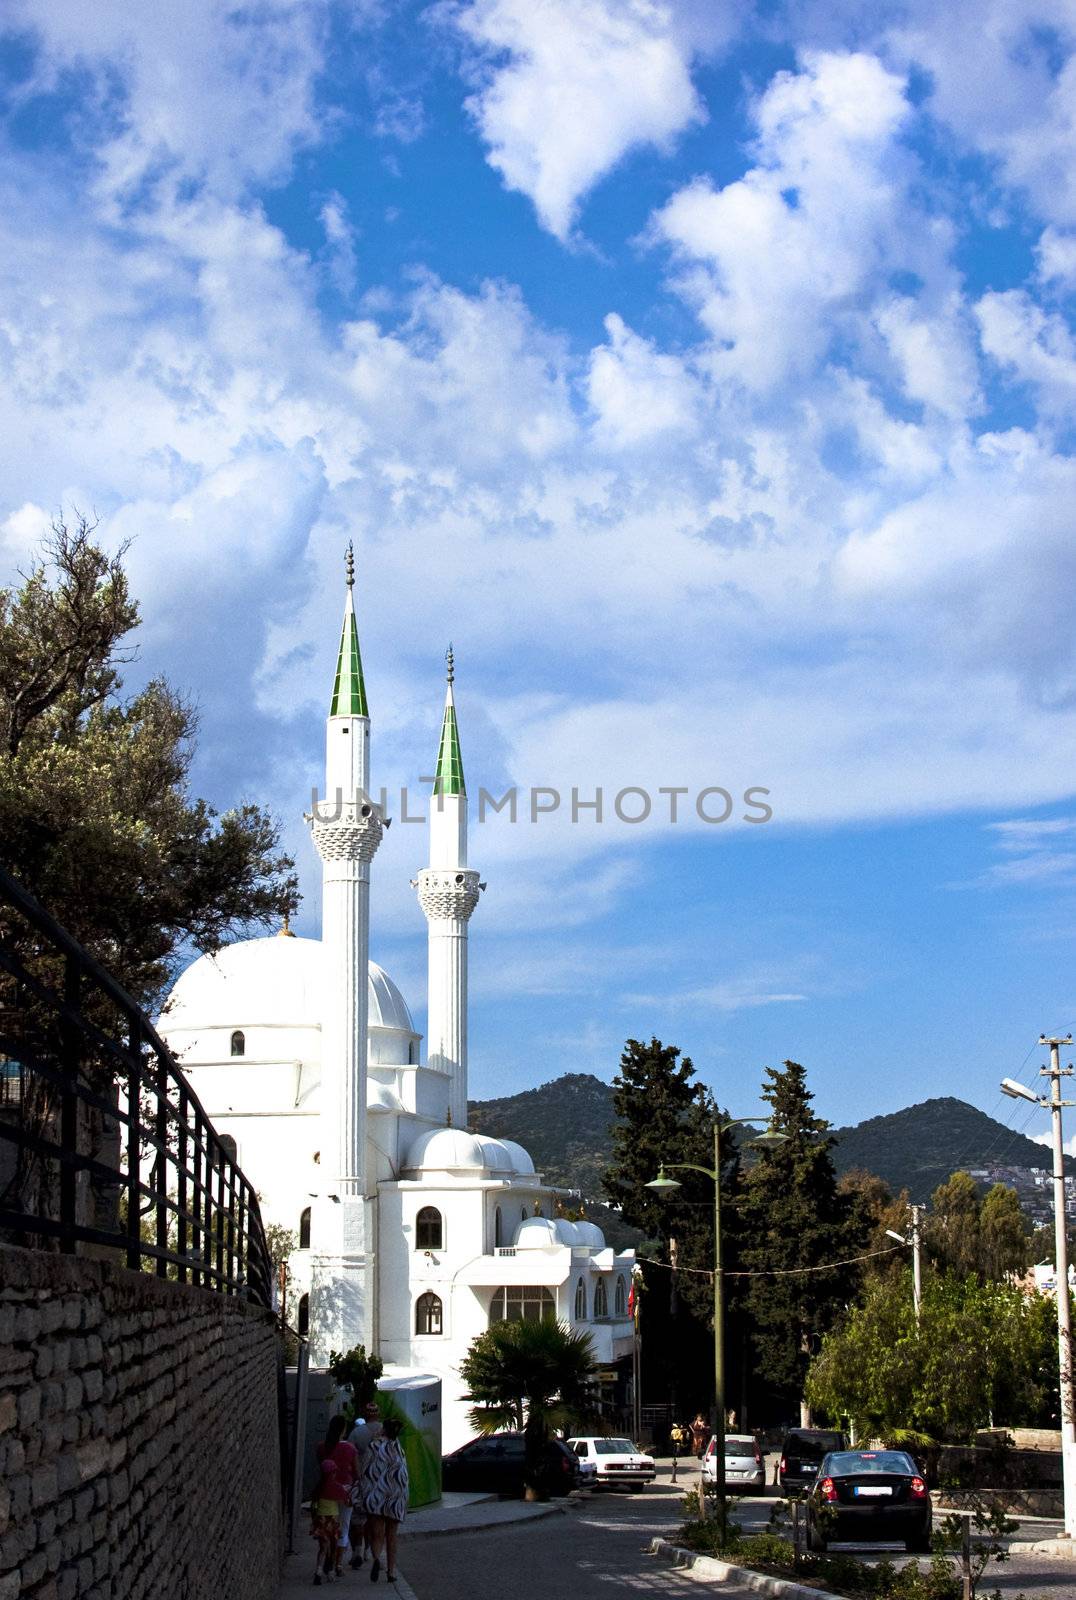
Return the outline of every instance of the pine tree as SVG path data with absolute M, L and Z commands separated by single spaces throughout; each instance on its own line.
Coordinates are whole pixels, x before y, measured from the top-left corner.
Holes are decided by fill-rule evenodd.
M 603 1180 L 606 1195 L 627 1221 L 646 1234 L 643 1267 L 642 1305 L 644 1394 L 683 1410 L 705 1408 L 712 1393 L 713 1183 L 705 1174 L 678 1169 L 681 1162 L 713 1169 L 713 1123 L 719 1112 L 708 1089 L 696 1079 L 692 1061 L 654 1037 L 648 1044 L 628 1039 L 614 1084 L 613 1156 Z M 723 1257 L 726 1267 L 736 1259 L 737 1211 L 731 1203 L 740 1177 L 736 1144 L 728 1139 L 723 1149 L 722 1192 L 727 1202 L 723 1217 Z M 726 1337 L 730 1353 L 728 1393 L 739 1393 L 738 1353 L 743 1344 L 731 1317 L 726 1317 Z M 682 1187 L 666 1194 L 646 1188 L 663 1164 L 678 1166 L 669 1173 Z M 675 1241 L 678 1270 L 673 1282 L 671 1270 L 671 1241 Z
M 859 1277 L 856 1266 L 804 1272 L 795 1269 L 814 1268 L 855 1255 L 862 1245 L 863 1226 L 851 1196 L 838 1187 L 831 1154 L 833 1140 L 827 1136 L 829 1124 L 814 1114 L 803 1066 L 787 1060 L 780 1070 L 767 1067 L 763 1097 L 772 1107 L 772 1126 L 787 1136 L 782 1145 L 762 1151 L 743 1182 L 743 1264 L 754 1276 L 747 1279 L 746 1307 L 751 1323 L 751 1355 L 757 1404 L 776 1418 L 786 1415 L 801 1398 L 810 1354 L 844 1308 Z

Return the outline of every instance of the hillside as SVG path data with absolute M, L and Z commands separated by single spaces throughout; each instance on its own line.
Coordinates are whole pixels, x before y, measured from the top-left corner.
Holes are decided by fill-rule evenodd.
M 854 1125 L 833 1130 L 837 1143 L 833 1154 L 838 1173 L 861 1167 L 881 1176 L 895 1193 L 906 1186 L 913 1200 L 926 1202 L 934 1189 L 959 1167 L 1050 1170 L 1051 1158 L 1048 1148 L 1016 1133 L 972 1106 L 953 1097 L 939 1097 Z M 574 1073 L 513 1096 L 469 1103 L 469 1121 L 474 1131 L 515 1139 L 530 1151 L 540 1172 L 554 1185 L 578 1188 L 593 1203 L 601 1193 L 601 1174 L 610 1154 L 613 1107 L 613 1088 L 592 1075 Z M 1068 1158 L 1067 1171 L 1076 1172 L 1076 1162 Z
M 838 1143 L 833 1155 L 839 1172 L 862 1167 L 881 1176 L 895 1193 L 906 1186 L 913 1201 L 926 1202 L 935 1188 L 959 1167 L 983 1169 L 1010 1168 L 1049 1170 L 1053 1161 L 1048 1148 L 1008 1128 L 972 1106 L 953 1097 L 938 1097 L 892 1113 L 833 1130 Z M 1072 1173 L 1076 1164 L 1068 1157 L 1067 1170 Z

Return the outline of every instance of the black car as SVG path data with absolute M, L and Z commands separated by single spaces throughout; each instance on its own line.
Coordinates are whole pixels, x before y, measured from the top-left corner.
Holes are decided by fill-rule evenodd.
M 442 1488 L 452 1491 L 496 1493 L 506 1497 L 519 1497 L 524 1491 L 525 1440 L 521 1433 L 500 1433 L 474 1439 L 442 1459 Z M 579 1486 L 581 1474 L 578 1458 L 561 1440 L 549 1439 L 544 1446 L 543 1472 L 545 1489 L 552 1496 L 565 1495 Z
M 929 1551 L 931 1547 L 932 1507 L 926 1483 L 913 1459 L 905 1451 L 841 1451 L 825 1455 L 807 1503 L 807 1532 L 809 1549 L 823 1552 L 831 1542 L 904 1542 L 908 1551 Z
M 782 1490 L 794 1492 L 808 1490 L 814 1484 L 820 1463 L 829 1452 L 847 1450 L 848 1440 L 844 1434 L 838 1431 L 798 1428 L 788 1430 L 782 1443 L 780 1467 L 780 1483 Z

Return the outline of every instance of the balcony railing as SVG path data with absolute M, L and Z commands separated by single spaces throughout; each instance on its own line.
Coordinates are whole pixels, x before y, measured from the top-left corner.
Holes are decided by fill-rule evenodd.
M 120 1261 L 128 1268 L 272 1305 L 272 1270 L 256 1194 L 234 1159 L 234 1142 L 217 1133 L 169 1049 L 134 1000 L 10 875 L 0 869 L 0 1238 L 11 1244 Z

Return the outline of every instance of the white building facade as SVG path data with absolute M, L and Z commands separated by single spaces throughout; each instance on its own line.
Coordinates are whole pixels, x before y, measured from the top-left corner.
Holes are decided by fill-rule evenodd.
M 326 790 L 310 823 L 323 874 L 322 939 L 282 934 L 240 942 L 194 962 L 178 979 L 159 1024 L 218 1131 L 234 1140 L 239 1163 L 261 1196 L 263 1220 L 295 1232 L 288 1320 L 310 1337 L 314 1365 L 361 1342 L 391 1366 L 431 1373 L 443 1380 L 443 1446 L 448 1451 L 472 1436 L 457 1367 L 475 1336 L 495 1320 L 552 1316 L 591 1335 L 598 1362 L 608 1365 L 631 1353 L 632 1324 L 627 1307 L 634 1252 L 613 1253 L 595 1224 L 555 1218 L 556 1198 L 520 1145 L 466 1131 L 468 924 L 485 886 L 468 863 L 468 807 L 455 705 L 452 652 L 430 817 L 429 863 L 412 881 L 428 926 L 429 1045 L 425 1058 L 404 997 L 388 975 L 369 959 L 369 886 L 374 857 L 387 821 L 370 799 L 371 726 L 360 657 L 349 549 L 344 624 L 327 725 Z

